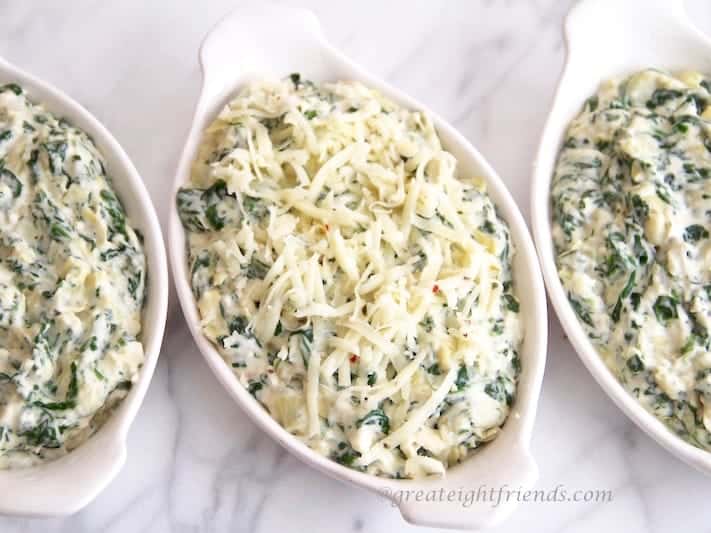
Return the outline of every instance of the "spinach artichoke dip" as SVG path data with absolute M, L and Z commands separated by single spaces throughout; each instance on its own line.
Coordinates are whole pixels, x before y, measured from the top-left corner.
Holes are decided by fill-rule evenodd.
M 253 83 L 242 89 L 207 130 L 192 170 L 190 185 L 177 193 L 177 206 L 188 237 L 190 275 L 204 334 L 214 343 L 239 380 L 284 428 L 321 454 L 362 472 L 405 479 L 440 474 L 498 435 L 513 403 L 520 366 L 517 352 L 523 335 L 510 267 L 513 249 L 506 223 L 498 217 L 481 178 L 457 176 L 455 158 L 443 149 L 428 115 L 399 107 L 375 91 L 355 82 L 314 84 L 295 74 L 283 81 Z
M 699 447 L 711 450 L 711 356 L 708 335 L 711 319 L 711 79 L 691 71 L 673 75 L 655 70 L 645 70 L 625 79 L 604 82 L 570 126 L 556 168 L 552 188 L 553 234 L 560 278 L 575 312 L 604 361 L 627 390 L 646 408 L 683 439 Z
M 110 414 L 112 408 L 126 395 L 144 359 L 140 336 L 145 284 L 145 259 L 139 234 L 130 227 L 122 206 L 111 187 L 100 153 L 88 135 L 30 101 L 21 87 L 11 84 L 0 87 L 0 469 L 26 467 L 62 456 L 89 438 Z

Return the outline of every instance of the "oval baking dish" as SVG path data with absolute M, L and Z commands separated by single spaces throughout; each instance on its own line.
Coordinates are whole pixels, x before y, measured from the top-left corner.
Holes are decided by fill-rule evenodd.
M 31 467 L 0 471 L 0 514 L 17 514 L 35 516 L 71 515 L 90 503 L 117 474 L 125 462 L 127 433 L 148 388 L 158 357 L 166 319 L 168 291 L 168 275 L 165 251 L 159 223 L 148 193 L 131 161 L 115 139 L 95 118 L 76 102 L 58 90 L 0 59 L 0 84 L 13 83 L 20 85 L 32 101 L 41 104 L 50 112 L 89 134 L 104 157 L 108 175 L 112 177 L 112 186 L 121 200 L 133 226 L 143 234 L 147 273 L 147 287 L 142 319 L 141 341 L 144 348 L 144 361 L 137 380 L 128 394 L 94 435 L 69 453 L 55 460 Z
M 692 70 L 711 74 L 711 41 L 700 33 L 687 18 L 681 0 L 628 0 L 622 3 L 611 0 L 586 0 L 576 5 L 568 14 L 565 25 L 567 56 L 552 108 L 543 132 L 534 169 L 532 191 L 532 227 L 550 299 L 564 329 L 573 346 L 585 365 L 603 389 L 625 414 L 666 449 L 689 464 L 707 473 L 711 473 L 711 454 L 687 443 L 673 433 L 624 389 L 607 367 L 586 334 L 569 302 L 558 275 L 552 238 L 551 197 L 551 184 L 556 163 L 568 125 L 577 116 L 586 100 L 595 93 L 600 83 L 611 78 L 621 78 L 648 68 L 657 68 L 672 72 Z
M 465 528 L 488 527 L 511 513 L 512 505 L 495 508 L 486 502 L 476 502 L 468 508 L 455 501 L 425 502 L 404 501 L 397 496 L 401 490 L 467 490 L 481 486 L 530 486 L 538 474 L 530 452 L 530 440 L 546 355 L 547 331 L 545 296 L 534 249 L 522 217 L 502 182 L 480 154 L 459 134 L 439 117 L 430 113 L 444 146 L 456 157 L 464 173 L 482 175 L 486 180 L 490 196 L 509 225 L 517 251 L 513 266 L 518 289 L 522 295 L 521 312 L 526 333 L 521 352 L 522 369 L 516 402 L 500 436 L 462 463 L 451 468 L 442 479 L 396 480 L 371 476 L 345 467 L 316 453 L 280 426 L 240 383 L 214 347 L 202 334 L 198 312 L 188 278 L 185 235 L 174 201 L 170 218 L 170 252 L 177 291 L 186 319 L 196 343 L 218 379 L 250 418 L 276 440 L 303 461 L 334 477 L 388 496 L 397 504 L 406 520 L 422 525 Z M 176 174 L 172 195 L 189 179 L 190 169 L 205 129 L 240 86 L 246 82 L 266 77 L 280 78 L 297 71 L 316 81 L 355 80 L 374 88 L 400 105 L 414 109 L 427 109 L 420 104 L 357 67 L 327 43 L 314 16 L 306 11 L 281 7 L 265 7 L 258 9 L 236 11 L 217 25 L 204 41 L 200 53 L 203 81 L 192 124 Z

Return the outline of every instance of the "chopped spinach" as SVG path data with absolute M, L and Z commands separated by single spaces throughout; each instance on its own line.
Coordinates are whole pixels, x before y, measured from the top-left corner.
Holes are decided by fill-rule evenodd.
M 345 466 L 352 467 L 355 461 L 361 456 L 360 452 L 353 450 L 351 446 L 345 442 L 341 442 L 338 446 L 338 451 L 332 457 L 332 459 L 339 463 Z
M 632 271 L 629 277 L 627 282 L 619 295 L 617 302 L 612 312 L 611 316 L 613 321 L 618 322 L 620 318 L 622 303 L 630 294 L 635 285 L 636 279 L 636 272 Z
M 356 422 L 357 427 L 360 427 L 364 425 L 376 425 L 380 426 L 381 430 L 384 434 L 388 434 L 390 431 L 390 419 L 380 407 L 372 410 Z
M 568 298 L 575 312 L 582 321 L 589 326 L 594 327 L 594 324 L 592 319 L 590 313 L 583 304 L 569 293 Z
M 457 376 L 455 382 L 455 386 L 456 384 L 458 390 L 462 390 L 468 386 L 470 378 L 466 366 L 461 366 L 458 371 Z
M 513 396 L 507 387 L 507 383 L 510 384 L 510 381 L 502 376 L 498 376 L 495 381 L 488 383 L 484 388 L 485 393 L 495 400 L 504 402 L 509 406 L 511 406 L 513 402 Z
M 686 227 L 683 238 L 684 238 L 684 241 L 693 243 L 697 242 L 702 239 L 705 239 L 709 237 L 709 233 L 707 229 L 703 226 L 698 224 L 694 224 Z
M 10 190 L 12 194 L 13 198 L 17 198 L 21 195 L 23 188 L 22 182 L 19 180 L 15 174 L 6 168 L 2 168 L 0 164 L 0 184 L 6 185 Z
M 671 100 L 679 98 L 684 94 L 679 90 L 667 89 L 656 89 L 653 93 L 651 97 L 647 102 L 646 106 L 651 109 L 664 105 Z
M 517 299 L 512 295 L 508 293 L 504 293 L 502 297 L 503 298 L 505 307 L 511 312 L 518 313 L 520 309 L 520 305 Z
M 644 364 L 640 358 L 637 353 L 627 360 L 627 365 L 628 369 L 634 373 L 641 372 L 645 368 Z
M 255 256 L 253 255 L 250 261 L 244 269 L 245 275 L 250 279 L 264 279 L 270 269 L 270 265 L 263 262 Z
M 11 91 L 12 92 L 16 95 L 21 95 L 23 92 L 23 90 L 18 84 L 14 83 L 10 83 L 0 86 L 0 93 L 7 91 Z
M 663 295 L 658 297 L 653 305 L 653 309 L 656 317 L 659 322 L 666 325 L 666 323 L 670 320 L 678 318 L 677 306 L 679 302 L 672 296 Z

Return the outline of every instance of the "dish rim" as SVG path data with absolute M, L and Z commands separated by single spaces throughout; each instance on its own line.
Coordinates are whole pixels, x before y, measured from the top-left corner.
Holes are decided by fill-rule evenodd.
M 438 487 L 444 484 L 440 479 L 396 480 L 358 472 L 317 453 L 277 423 L 238 381 L 217 350 L 201 332 L 195 301 L 187 274 L 186 235 L 178 216 L 175 200 L 176 191 L 189 180 L 190 169 L 205 128 L 244 82 L 229 84 L 229 90 L 218 90 L 210 85 L 213 74 L 210 62 L 220 55 L 219 40 L 228 31 L 240 28 L 240 19 L 250 19 L 256 27 L 262 19 L 278 20 L 283 25 L 300 25 L 300 38 L 309 40 L 313 49 L 352 74 L 351 78 L 373 87 L 399 104 L 412 109 L 419 109 L 429 114 L 445 146 L 454 143 L 454 152 L 463 152 L 487 183 L 489 194 L 508 225 L 517 250 L 515 270 L 519 296 L 526 294 L 521 303 L 523 312 L 528 311 L 525 346 L 521 351 L 528 383 L 518 386 L 516 408 L 512 410 L 501 434 L 481 451 L 449 470 L 463 472 L 468 466 L 472 467 L 476 457 L 507 441 L 516 456 L 512 459 L 511 468 L 520 467 L 520 484 L 530 486 L 538 473 L 530 453 L 531 436 L 547 352 L 547 313 L 545 292 L 533 242 L 523 217 L 503 181 L 478 151 L 450 125 L 426 106 L 368 73 L 334 48 L 326 39 L 315 16 L 306 10 L 282 6 L 263 6 L 259 8 L 240 8 L 227 15 L 208 33 L 200 49 L 203 82 L 171 191 L 171 209 L 169 223 L 169 246 L 174 282 L 184 316 L 194 340 L 216 377 L 240 407 L 257 426 L 303 462 L 333 477 L 378 493 L 394 501 L 397 491 Z M 500 522 L 514 507 L 506 506 L 477 515 L 447 516 L 433 508 L 426 512 L 411 505 L 397 502 L 405 520 L 421 525 L 461 528 L 484 527 Z M 520 425 L 518 432 L 504 439 L 505 427 Z M 272 24 L 271 33 L 279 32 Z M 295 70 L 309 71 L 304 67 Z
M 599 10 L 600 13 L 617 7 L 612 0 L 581 0 L 569 10 L 564 23 L 564 38 L 566 46 L 566 56 L 537 149 L 533 167 L 530 206 L 532 231 L 550 302 L 570 343 L 590 374 L 621 411 L 644 432 L 673 455 L 705 474 L 711 475 L 711 453 L 690 444 L 679 437 L 631 396 L 606 365 L 589 339 L 568 301 L 565 291 L 559 278 L 552 246 L 552 221 L 550 215 L 550 189 L 553 175 L 541 171 L 541 161 L 549 161 L 552 157 L 554 171 L 565 132 L 571 122 L 580 112 L 584 103 L 592 94 L 581 94 L 574 114 L 566 119 L 560 128 L 558 121 L 567 88 L 569 74 L 577 50 L 588 45 L 577 35 L 584 32 L 585 19 Z M 711 51 L 711 39 L 698 30 L 689 19 L 681 0 L 624 0 L 628 3 L 620 16 L 625 17 L 635 16 L 638 27 L 661 22 L 670 24 L 677 31 Z M 642 68 L 630 66 L 626 73 L 632 74 Z M 611 70 L 610 74 L 598 82 L 620 75 Z
M 114 479 L 125 463 L 128 432 L 143 402 L 158 361 L 166 324 L 168 300 L 168 265 L 162 232 L 157 215 L 149 194 L 138 172 L 127 154 L 109 130 L 91 113 L 75 100 L 51 84 L 29 73 L 0 57 L 0 84 L 15 82 L 25 90 L 30 100 L 41 105 L 54 115 L 67 118 L 70 122 L 90 135 L 104 159 L 113 189 L 121 201 L 132 226 L 142 232 L 144 239 L 144 253 L 146 260 L 146 298 L 142 313 L 141 341 L 144 349 L 144 360 L 136 381 L 127 395 L 98 430 L 79 446 L 60 458 L 26 468 L 0 470 L 0 514 L 40 517 L 65 516 L 75 513 L 90 503 Z

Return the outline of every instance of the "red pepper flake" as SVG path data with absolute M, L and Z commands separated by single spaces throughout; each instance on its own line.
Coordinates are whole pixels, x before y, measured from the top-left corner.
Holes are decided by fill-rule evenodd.
M 432 289 L 432 292 L 435 294 L 437 294 L 439 291 L 440 290 L 438 285 L 435 284 Z
M 330 228 L 329 224 L 324 224 L 325 231 L 327 232 L 331 229 Z
M 355 363 L 359 358 L 358 355 L 354 354 L 350 354 L 350 358 L 349 359 L 351 363 Z

